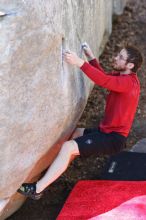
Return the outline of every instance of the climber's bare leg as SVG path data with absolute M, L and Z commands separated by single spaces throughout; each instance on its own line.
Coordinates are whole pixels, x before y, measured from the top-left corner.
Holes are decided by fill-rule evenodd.
M 10 199 L 9 198 L 7 199 L 1 199 L 0 202 L 0 212 L 4 209 L 9 202 Z
M 72 160 L 76 157 L 80 155 L 78 147 L 78 145 L 74 140 L 70 140 L 70 141 L 65 142 L 62 146 L 60 151 L 55 159 L 48 169 L 44 176 L 37 182 L 36 187 L 36 192 L 38 193 L 42 191 L 59 177 L 67 168 L 71 160 Z M 79 133 L 79 130 L 78 129 L 78 133 L 76 130 L 76 135 L 80 133 L 81 134 L 81 129 Z
M 70 138 L 71 140 L 65 142 L 62 146 L 57 156 L 53 162 L 48 169 L 45 175 L 36 183 L 24 183 L 17 191 L 20 193 L 33 199 L 38 199 L 43 195 L 38 193 L 42 191 L 53 182 L 65 171 L 72 160 L 76 158 L 75 157 L 79 156 L 80 154 L 77 142 L 74 139 L 83 135 L 84 131 L 84 128 L 77 128 L 73 133 Z

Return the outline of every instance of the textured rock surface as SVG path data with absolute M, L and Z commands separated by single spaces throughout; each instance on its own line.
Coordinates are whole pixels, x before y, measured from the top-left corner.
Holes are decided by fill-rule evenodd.
M 75 127 L 78 120 L 86 104 L 89 92 L 93 85 L 79 70 L 70 67 L 65 64 L 62 59 L 62 49 L 69 48 L 82 56 L 80 45 L 84 40 L 90 43 L 91 48 L 99 54 L 102 44 L 107 38 L 111 32 L 112 24 L 112 17 L 113 9 L 118 12 L 123 9 L 125 2 L 124 0 L 111 1 L 107 0 L 77 1 L 65 0 L 61 1 L 41 0 L 34 1 L 25 0 L 21 1 L 17 0 L 0 0 L 0 11 L 4 11 L 7 15 L 0 18 L 0 30 L 1 34 L 0 39 L 0 129 L 0 174 L 1 178 L 0 185 L 0 195 L 1 201 L 5 198 L 11 198 L 9 205 L 3 212 L 1 219 L 6 218 L 8 210 L 8 215 L 15 210 L 15 207 L 19 207 L 22 199 L 17 195 L 13 198 L 12 196 L 23 181 L 29 180 L 36 176 L 49 165 L 58 151 L 61 141 L 67 138 Z

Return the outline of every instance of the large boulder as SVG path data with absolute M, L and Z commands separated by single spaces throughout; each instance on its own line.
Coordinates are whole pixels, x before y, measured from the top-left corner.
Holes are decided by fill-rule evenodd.
M 6 15 L 0 17 L 0 91 L 1 95 L 0 110 L 0 179 L 0 206 L 1 216 L 0 220 L 4 219 L 17 209 L 22 203 L 24 199 L 15 192 L 24 181 L 29 181 L 33 178 L 37 178 L 41 171 L 47 168 L 58 152 L 62 142 L 68 138 L 75 127 L 84 109 L 93 84 L 79 69 L 69 66 L 63 61 L 62 54 L 63 49 L 70 49 L 77 52 L 82 57 L 81 43 L 87 41 L 98 56 L 101 51 L 102 46 L 106 41 L 112 30 L 112 14 L 116 9 L 114 0 L 94 0 L 90 1 L 84 0 L 80 1 L 76 0 L 59 0 L 55 1 L 49 0 L 38 0 L 34 1 L 26 0 L 0 0 L 0 11 Z M 122 10 L 126 0 L 117 0 L 116 2 L 123 3 L 120 8 Z

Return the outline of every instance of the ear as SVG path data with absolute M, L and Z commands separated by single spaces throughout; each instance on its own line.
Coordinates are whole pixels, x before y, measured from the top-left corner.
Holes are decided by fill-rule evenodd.
M 133 69 L 134 67 L 134 63 L 127 63 L 127 67 L 130 69 Z

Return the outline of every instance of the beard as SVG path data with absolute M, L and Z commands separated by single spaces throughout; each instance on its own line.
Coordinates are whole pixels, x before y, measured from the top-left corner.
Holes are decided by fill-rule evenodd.
M 126 67 L 122 67 L 118 66 L 117 65 L 113 63 L 112 67 L 113 65 L 113 70 L 121 72 L 121 71 L 125 71 L 126 69 Z

